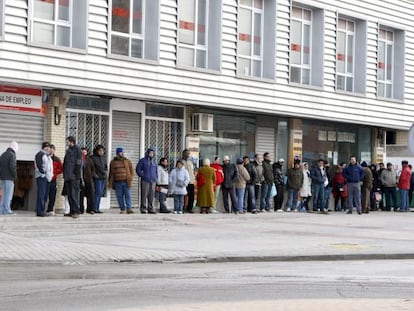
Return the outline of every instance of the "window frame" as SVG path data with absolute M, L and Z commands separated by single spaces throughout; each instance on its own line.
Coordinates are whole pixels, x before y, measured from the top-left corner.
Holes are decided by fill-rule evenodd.
M 377 96 L 381 98 L 394 99 L 394 83 L 395 53 L 395 30 L 389 29 L 383 27 L 379 27 L 378 42 L 378 46 L 377 69 Z M 389 69 L 391 77 L 391 80 L 386 79 L 388 71 L 387 69 L 388 65 L 387 59 L 388 57 L 388 49 L 389 43 L 392 43 L 391 46 L 392 53 L 391 58 L 391 69 Z M 382 42 L 385 46 L 384 51 L 384 63 L 385 64 L 381 65 L 379 54 L 380 45 Z M 379 69 L 381 69 L 380 66 L 384 66 L 384 76 L 385 78 L 381 80 L 380 77 Z M 390 96 L 387 96 L 387 86 L 391 86 L 390 92 Z M 384 30 L 386 38 L 382 39 L 380 34 Z M 388 40 L 388 33 L 392 33 L 392 41 Z M 380 94 L 380 84 L 384 85 L 382 94 Z
M 74 0 L 65 0 L 69 2 L 69 14 L 68 21 L 60 20 L 58 19 L 59 4 L 55 5 L 54 12 L 55 17 L 53 21 L 36 17 L 34 8 L 36 0 L 29 0 L 29 20 L 28 31 L 29 35 L 28 40 L 28 44 L 33 46 L 46 47 L 58 50 L 69 50 L 73 52 L 86 53 L 88 46 L 88 26 L 89 4 L 89 0 L 80 0 L 79 3 Z M 35 28 L 33 24 L 37 22 L 54 26 L 53 43 L 42 42 L 34 40 L 34 35 Z M 61 45 L 57 44 L 58 37 L 57 30 L 59 26 L 69 27 L 69 46 Z M 78 31 L 73 29 L 83 24 L 84 35 L 83 39 L 77 41 L 76 43 L 83 46 L 74 46 L 74 33 Z M 75 6 L 79 9 L 84 8 L 82 14 L 80 23 L 77 18 L 75 25 L 74 16 Z
M 300 64 L 296 64 L 292 63 L 291 52 L 289 52 L 289 83 L 297 83 L 302 85 L 311 86 L 312 84 L 312 59 L 313 55 L 312 51 L 313 35 L 313 23 L 314 15 L 313 9 L 299 6 L 297 5 L 292 5 L 292 13 L 291 22 L 296 21 L 300 23 L 301 27 L 300 31 L 301 35 L 300 50 Z M 305 52 L 304 51 L 304 30 L 306 25 L 310 26 L 309 27 L 309 57 L 309 64 L 305 64 L 304 61 Z M 292 68 L 299 68 L 300 72 L 300 82 L 296 82 L 292 81 Z M 304 75 L 303 73 L 305 69 L 309 71 L 308 80 L 309 78 L 309 83 L 303 83 Z M 293 16 L 293 9 L 300 9 L 302 13 L 300 18 Z M 309 20 L 304 19 L 304 12 L 305 10 L 310 12 L 311 19 Z M 293 46 L 291 36 L 290 37 L 290 44 L 289 51 L 292 51 Z
M 336 48 L 336 77 L 335 86 L 337 91 L 355 93 L 355 74 L 356 74 L 355 70 L 356 66 L 355 62 L 356 56 L 356 41 L 357 21 L 353 19 L 342 16 L 337 18 L 337 25 Z M 338 48 L 338 33 L 341 32 L 345 34 L 345 43 L 344 48 L 345 54 L 343 55 L 344 59 L 344 68 L 345 66 L 344 72 L 339 72 L 338 67 L 338 61 L 339 57 Z M 349 35 L 352 35 L 352 71 L 350 74 L 347 69 L 349 64 L 348 60 L 350 56 L 348 54 L 349 40 Z M 338 76 L 342 76 L 344 79 L 344 89 L 338 89 Z M 346 25 L 345 29 L 339 28 L 340 20 L 344 21 Z M 348 90 L 348 78 L 352 78 L 352 83 L 351 90 Z M 352 22 L 353 26 L 353 32 L 348 29 L 349 22 Z
M 252 1 L 252 6 L 248 6 L 241 4 L 240 0 L 239 0 L 238 7 L 238 16 L 237 23 L 240 24 L 240 9 L 245 9 L 251 11 L 251 21 L 250 19 L 251 27 L 251 36 L 253 40 L 251 40 L 250 55 L 246 55 L 240 54 L 239 49 L 240 36 L 239 27 L 237 27 L 237 74 L 241 76 L 253 78 L 264 78 L 264 41 L 265 35 L 264 31 L 265 19 L 265 0 L 261 0 L 262 2 L 262 9 L 256 8 L 254 6 L 255 1 Z M 255 44 L 254 43 L 255 32 L 254 23 L 254 17 L 256 13 L 260 13 L 261 18 L 261 22 L 260 26 L 261 28 L 260 39 L 260 56 L 255 56 L 254 51 Z M 250 70 L 249 74 L 243 73 L 240 72 L 239 67 L 240 59 L 248 60 L 250 65 Z M 260 61 L 260 76 L 254 75 L 253 65 L 255 61 Z

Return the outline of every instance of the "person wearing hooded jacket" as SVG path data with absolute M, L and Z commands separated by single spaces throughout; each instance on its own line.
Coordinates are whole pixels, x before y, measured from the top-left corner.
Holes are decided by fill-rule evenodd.
M 10 205 L 13 197 L 14 187 L 14 181 L 17 177 L 17 167 L 16 154 L 19 148 L 18 143 L 14 141 L 12 141 L 9 146 L 9 147 L 0 157 L 0 177 L 1 183 L 2 195 L 0 203 L 0 214 L 5 215 L 10 215 L 14 213 L 10 210 Z
M 133 214 L 132 207 L 130 189 L 134 173 L 132 163 L 129 159 L 124 156 L 124 152 L 122 147 L 118 147 L 116 150 L 116 155 L 110 163 L 110 167 L 108 181 L 108 187 L 115 189 L 115 191 L 121 214 Z
M 140 210 L 143 214 L 147 213 L 151 214 L 155 214 L 155 211 L 153 207 L 153 200 L 155 192 L 155 188 L 158 175 L 157 163 L 155 162 L 154 155 L 154 149 L 148 148 L 146 152 L 144 157 L 140 159 L 136 166 L 136 171 L 137 175 L 141 178 L 141 203 Z

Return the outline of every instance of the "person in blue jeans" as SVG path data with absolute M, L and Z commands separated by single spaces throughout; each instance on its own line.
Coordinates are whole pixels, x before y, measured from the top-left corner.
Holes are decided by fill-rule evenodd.
M 324 206 L 325 200 L 325 188 L 328 184 L 328 181 L 324 165 L 324 160 L 319 158 L 317 165 L 311 168 L 312 189 L 313 201 L 313 211 L 327 212 Z
M 269 212 L 270 210 L 270 203 L 271 189 L 274 182 L 273 169 L 271 163 L 271 158 L 270 153 L 266 152 L 265 152 L 263 156 L 262 169 L 263 167 L 263 179 L 261 187 L 261 191 L 260 210 L 261 212 L 265 210 L 265 211 Z
M 51 156 L 50 145 L 47 141 L 42 143 L 42 148 L 35 156 L 34 167 L 35 165 L 35 173 L 37 188 L 37 194 L 36 215 L 39 217 L 45 217 L 49 215 L 45 210 L 50 184 L 48 184 L 52 181 L 53 175 L 53 162 Z
M 351 156 L 349 164 L 345 168 L 343 172 L 344 177 L 347 181 L 348 193 L 348 210 L 347 214 L 352 214 L 354 206 L 360 216 L 362 212 L 361 201 L 361 181 L 363 180 L 365 173 L 362 167 L 358 164 L 355 156 Z
M 17 142 L 14 141 L 10 143 L 9 147 L 0 157 L 0 177 L 1 183 L 2 195 L 0 203 L 0 214 L 5 215 L 9 215 L 13 214 L 10 207 L 13 196 L 14 188 L 14 181 L 17 177 L 17 167 L 16 154 L 18 151 L 19 147 Z
M 302 187 L 304 178 L 299 159 L 295 159 L 293 168 L 288 169 L 287 176 L 287 189 L 288 197 L 286 205 L 286 211 L 289 212 L 293 210 L 297 210 L 297 204 L 298 200 L 299 192 Z
M 103 145 L 98 144 L 93 151 L 93 156 L 90 158 L 93 162 L 95 168 L 93 176 L 94 186 L 94 213 L 103 213 L 100 209 L 100 204 L 101 198 L 104 194 L 106 181 L 108 168 L 106 158 L 104 157 L 105 149 Z
M 174 199 L 174 214 L 183 214 L 184 204 L 184 197 L 187 193 L 187 186 L 190 182 L 190 178 L 187 170 L 185 169 L 184 164 L 181 160 L 177 160 L 176 166 L 171 172 L 169 178 L 169 183 Z

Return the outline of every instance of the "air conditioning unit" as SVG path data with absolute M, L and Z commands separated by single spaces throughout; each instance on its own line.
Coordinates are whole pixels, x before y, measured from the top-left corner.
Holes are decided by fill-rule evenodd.
M 193 113 L 191 117 L 191 130 L 197 132 L 213 132 L 213 123 L 214 117 L 212 114 L 200 113 Z

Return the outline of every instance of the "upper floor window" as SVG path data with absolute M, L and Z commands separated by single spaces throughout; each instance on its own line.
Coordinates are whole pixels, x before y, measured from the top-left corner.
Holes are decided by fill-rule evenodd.
M 337 90 L 347 91 L 352 92 L 354 83 L 354 57 L 355 35 L 355 25 L 354 21 L 345 19 L 343 18 L 339 18 L 338 23 L 337 39 L 336 72 L 336 86 Z
M 290 82 L 306 85 L 322 86 L 323 74 L 323 10 L 293 5 L 291 13 L 290 42 L 289 56 L 290 64 Z
M 178 8 L 178 40 L 179 44 L 178 49 L 177 64 L 185 66 L 219 70 L 220 66 L 220 36 L 221 14 L 221 0 L 180 0 Z
M 112 0 L 110 12 L 111 23 L 110 40 L 110 53 L 114 55 L 120 55 L 134 58 L 143 59 L 157 60 L 158 56 L 159 18 L 159 0 Z
M 404 91 L 404 47 L 405 49 L 404 40 L 404 32 L 383 27 L 379 28 L 378 45 L 377 74 L 377 96 L 388 98 L 403 99 Z
M 88 1 L 82 0 L 30 0 L 31 17 L 30 21 L 31 25 L 30 41 L 34 43 L 46 44 L 71 48 L 86 49 L 87 39 L 87 19 Z
M 5 18 L 4 13 L 4 0 L 0 0 L 0 40 L 3 39 L 4 33 L 4 22 Z
M 275 40 L 275 1 L 267 0 L 239 0 L 238 23 L 238 29 L 237 52 L 238 56 L 237 65 L 237 73 L 244 76 L 274 78 Z

